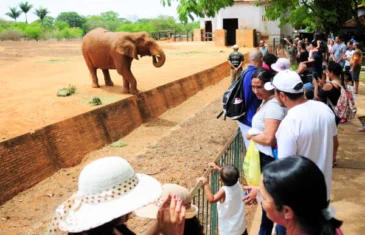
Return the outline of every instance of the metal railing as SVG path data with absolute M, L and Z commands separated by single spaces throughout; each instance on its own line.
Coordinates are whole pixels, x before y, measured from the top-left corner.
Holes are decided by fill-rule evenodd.
M 193 204 L 197 206 L 199 210 L 198 217 L 204 227 L 204 231 L 206 235 L 214 235 L 218 234 L 218 220 L 217 207 L 216 203 L 211 205 L 206 199 L 204 189 L 201 182 L 199 182 L 192 191 Z M 216 158 L 214 162 L 219 166 L 226 164 L 233 164 L 239 170 L 241 183 L 243 183 L 243 162 L 245 155 L 246 151 L 240 129 L 238 129 L 226 144 L 220 152 Z M 221 181 L 219 179 L 219 173 L 215 171 L 212 171 L 211 167 L 209 167 L 203 176 L 207 178 L 209 182 L 211 190 L 213 194 L 217 192 L 222 185 Z

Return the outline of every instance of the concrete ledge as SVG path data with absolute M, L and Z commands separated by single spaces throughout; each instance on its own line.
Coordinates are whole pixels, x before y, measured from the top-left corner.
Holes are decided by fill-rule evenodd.
M 62 168 L 75 166 L 80 163 L 84 156 L 91 151 L 96 150 L 119 139 L 128 134 L 143 123 L 159 116 L 169 109 L 177 106 L 201 90 L 218 82 L 229 75 L 229 64 L 225 62 L 212 68 L 147 91 L 136 96 L 132 96 L 94 110 L 45 127 L 34 132 L 25 134 L 0 143 L 0 197 L 0 205 L 17 194 L 29 188 L 55 173 Z

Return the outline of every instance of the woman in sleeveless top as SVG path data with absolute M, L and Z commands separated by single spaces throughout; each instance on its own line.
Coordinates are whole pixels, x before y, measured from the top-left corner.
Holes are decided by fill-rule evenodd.
M 333 111 L 332 106 L 336 106 L 338 100 L 341 94 L 341 89 L 340 84 L 344 86 L 342 78 L 341 80 L 342 72 L 342 68 L 340 64 L 334 62 L 330 62 L 328 66 L 327 76 L 330 81 L 329 83 L 322 84 L 321 80 L 319 80 L 319 85 L 315 79 L 313 79 L 314 91 L 314 99 L 324 102 L 329 105 L 329 106 Z M 339 144 L 338 139 L 336 134 L 336 138 L 334 140 L 334 147 L 333 166 L 337 165 L 336 164 L 336 157 Z M 335 115 L 336 126 L 340 123 L 341 119 Z M 318 92 L 318 86 L 321 86 L 322 88 L 320 92 Z

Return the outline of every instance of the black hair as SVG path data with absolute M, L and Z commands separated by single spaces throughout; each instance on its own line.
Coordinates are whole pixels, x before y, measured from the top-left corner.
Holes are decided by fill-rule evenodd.
M 353 42 L 349 41 L 349 43 L 348 41 L 349 45 L 353 45 Z
M 314 98 L 314 92 L 312 91 L 306 91 L 305 94 L 305 98 L 306 96 L 307 100 L 313 100 Z
M 233 165 L 231 164 L 227 164 L 222 167 L 220 172 L 220 176 L 225 186 L 232 186 L 236 184 L 239 178 L 239 172 L 237 168 Z
M 124 224 L 120 225 L 119 224 L 121 217 L 119 217 L 100 226 L 89 230 L 77 233 L 68 233 L 68 235 L 113 235 L 114 233 L 114 229 L 116 229 L 121 232 L 125 235 L 137 235 L 126 227 Z
M 278 59 L 274 54 L 268 53 L 263 57 L 263 59 L 266 65 L 267 64 L 271 69 L 271 65 L 275 63 L 276 63 L 277 59 Z
M 344 83 L 344 77 L 343 70 L 340 64 L 339 64 L 335 62 L 331 61 L 330 63 L 329 61 L 328 67 L 328 71 L 332 73 L 336 76 L 341 80 L 341 84 L 342 86 L 346 85 Z
M 300 45 L 300 47 L 306 50 L 306 44 L 303 42 L 301 42 Z
M 293 211 L 303 231 L 309 234 L 332 235 L 336 234 L 335 229 L 341 226 L 343 222 L 333 218 L 327 221 L 322 211 L 328 207 L 327 194 L 327 190 L 324 176 L 320 169 L 317 166 L 317 165 L 307 158 L 300 156 L 290 156 L 280 160 L 274 161 L 265 166 L 263 170 L 263 184 L 273 199 L 276 206 L 277 211 L 282 211 L 283 207 L 286 206 L 290 207 Z
M 310 44 L 314 47 L 316 48 L 318 46 L 317 41 L 313 40 L 313 42 L 312 40 Z
M 186 219 L 185 221 L 184 230 L 184 235 L 204 235 L 204 228 L 201 224 L 199 219 L 195 216 L 194 217 L 190 219 Z
M 252 79 L 255 78 L 257 78 L 264 84 L 268 82 L 272 82 L 271 81 L 275 74 L 272 72 L 262 68 L 261 68 L 257 69 L 257 70 L 252 77 Z

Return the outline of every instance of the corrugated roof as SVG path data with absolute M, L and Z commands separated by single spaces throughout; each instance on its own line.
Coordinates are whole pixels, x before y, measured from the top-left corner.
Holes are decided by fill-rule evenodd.
M 353 19 L 351 19 L 349 20 L 344 23 L 344 27 L 351 28 L 357 27 L 356 26 L 357 24 L 355 20 Z M 359 17 L 360 23 L 363 25 L 365 25 L 365 15 L 363 15 Z

